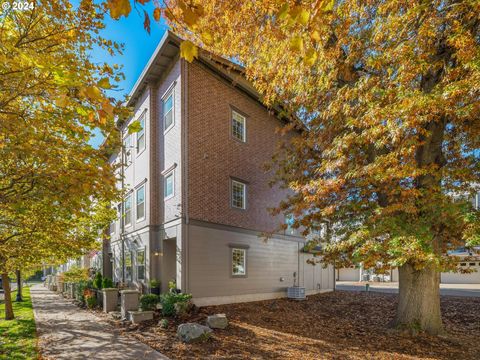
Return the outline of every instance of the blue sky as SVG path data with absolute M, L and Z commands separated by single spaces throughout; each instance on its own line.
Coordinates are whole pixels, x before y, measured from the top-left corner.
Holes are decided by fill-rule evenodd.
M 107 62 L 111 64 L 116 63 L 123 66 L 123 71 L 126 77 L 126 79 L 120 83 L 118 90 L 109 92 L 109 95 L 119 99 L 123 99 L 125 95 L 129 93 L 136 81 L 168 27 L 162 17 L 160 23 L 154 20 L 152 15 L 154 7 L 152 2 L 148 2 L 145 6 L 137 5 L 137 9 L 133 8 L 131 12 L 127 18 L 123 17 L 119 20 L 114 20 L 106 15 L 106 28 L 100 33 L 103 37 L 125 45 L 124 53 L 120 56 L 112 57 L 106 52 L 99 50 L 92 51 L 92 60 L 96 62 Z M 143 8 L 149 13 L 151 21 L 151 31 L 150 36 L 143 27 L 143 19 L 144 21 Z M 99 132 L 95 132 L 96 136 L 89 142 L 96 147 L 104 140 Z

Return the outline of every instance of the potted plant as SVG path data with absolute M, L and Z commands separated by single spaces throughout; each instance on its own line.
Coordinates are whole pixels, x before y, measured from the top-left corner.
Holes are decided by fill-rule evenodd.
M 160 295 L 160 283 L 158 280 L 154 279 L 152 279 L 149 284 L 150 286 L 150 292 L 151 294 Z

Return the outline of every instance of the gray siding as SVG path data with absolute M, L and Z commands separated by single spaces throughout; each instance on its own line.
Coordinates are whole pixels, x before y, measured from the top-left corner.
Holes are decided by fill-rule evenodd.
M 161 171 L 167 170 L 175 165 L 174 172 L 175 183 L 174 196 L 164 201 L 164 187 L 163 183 L 164 177 L 161 176 L 162 185 L 160 189 L 160 203 L 164 205 L 163 212 L 162 223 L 166 223 L 181 217 L 182 191 L 181 156 L 182 152 L 181 143 L 181 116 L 182 105 L 181 82 L 181 61 L 179 58 L 173 65 L 168 74 L 158 87 L 158 110 L 160 125 L 160 137 L 159 146 L 161 166 Z M 173 90 L 174 98 L 174 126 L 165 132 L 163 117 L 163 98 Z
M 324 269 L 319 265 L 308 265 L 305 261 L 313 256 L 299 252 L 303 243 L 295 241 L 279 239 L 271 239 L 265 242 L 256 235 L 230 230 L 225 230 L 195 225 L 190 225 L 188 243 L 188 291 L 192 293 L 195 298 L 284 292 L 286 287 L 293 285 L 293 273 L 297 272 L 297 281 L 308 290 L 322 290 L 333 289 L 333 272 L 331 267 Z M 249 247 L 247 251 L 247 276 L 242 278 L 231 277 L 231 244 L 241 244 Z

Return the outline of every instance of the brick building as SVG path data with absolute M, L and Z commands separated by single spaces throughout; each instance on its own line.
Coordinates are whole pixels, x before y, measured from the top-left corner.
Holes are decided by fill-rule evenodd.
M 269 185 L 272 174 L 264 171 L 264 164 L 270 161 L 279 141 L 286 140 L 275 131 L 283 122 L 264 106 L 252 86 L 246 81 L 237 65 L 202 52 L 197 60 L 190 64 L 179 57 L 180 38 L 167 31 L 133 89 L 128 105 L 135 109 L 132 118 L 124 124 L 124 185 L 128 192 L 123 203 L 125 215 L 112 224 L 109 250 L 105 250 L 104 272 L 119 282 L 125 280 L 130 286 L 147 289 L 150 279 L 160 280 L 162 291 L 167 291 L 169 281 L 173 280 L 182 291 L 192 293 L 195 302 L 200 305 L 257 300 L 285 296 L 285 288 L 295 283 L 304 286 L 308 293 L 332 290 L 334 286 L 334 272 L 332 267 L 313 266 L 306 261 L 315 255 L 302 252 L 305 239 L 292 230 L 278 231 L 267 241 L 260 239 L 260 233 L 277 229 L 285 220 L 282 216 L 272 217 L 267 209 L 276 206 L 286 195 L 286 191 Z M 138 119 L 143 128 L 139 133 L 128 135 L 127 126 Z M 121 154 L 113 154 L 111 162 L 121 162 Z M 120 215 L 123 206 L 116 204 Z M 122 242 L 121 234 L 122 224 L 124 229 Z

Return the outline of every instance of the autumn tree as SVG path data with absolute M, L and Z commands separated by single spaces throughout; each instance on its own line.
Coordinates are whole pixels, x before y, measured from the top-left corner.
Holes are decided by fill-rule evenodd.
M 119 67 L 90 61 L 89 53 L 95 46 L 114 54 L 121 50 L 120 46 L 99 36 L 98 31 L 103 28 L 103 9 L 91 1 L 84 0 L 75 8 L 67 1 L 38 1 L 29 9 L 4 11 L 0 17 L 0 271 L 5 286 L 6 318 L 13 318 L 8 283 L 8 274 L 17 269 L 28 268 L 43 261 L 58 263 L 94 247 L 96 238 L 113 216 L 108 204 L 118 196 L 115 186 L 114 170 L 108 162 L 105 150 L 92 147 L 89 143 L 95 128 L 106 134 L 114 130 L 114 116 L 123 116 L 124 112 L 117 103 L 104 94 L 122 76 Z
M 278 154 L 275 180 L 292 189 L 295 193 L 276 210 L 295 216 L 295 226 L 308 230 L 322 222 L 329 223 L 334 241 L 324 249 L 325 261 L 362 262 L 367 267 L 399 267 L 399 302 L 394 326 L 419 329 L 435 334 L 442 332 L 439 292 L 440 271 L 456 269 L 456 259 L 447 252 L 461 245 L 472 246 L 479 244 L 479 216 L 465 199 L 479 189 L 480 105 L 480 2 L 473 0 L 384 1 L 318 0 L 312 1 L 169 0 L 157 4 L 153 16 L 163 13 L 174 31 L 185 39 L 181 47 L 182 55 L 191 62 L 202 49 L 243 64 L 246 76 L 263 96 L 266 105 L 283 105 L 289 118 L 298 118 L 290 126 L 301 130 L 299 135 Z M 128 15 L 127 1 L 108 2 L 118 16 Z

